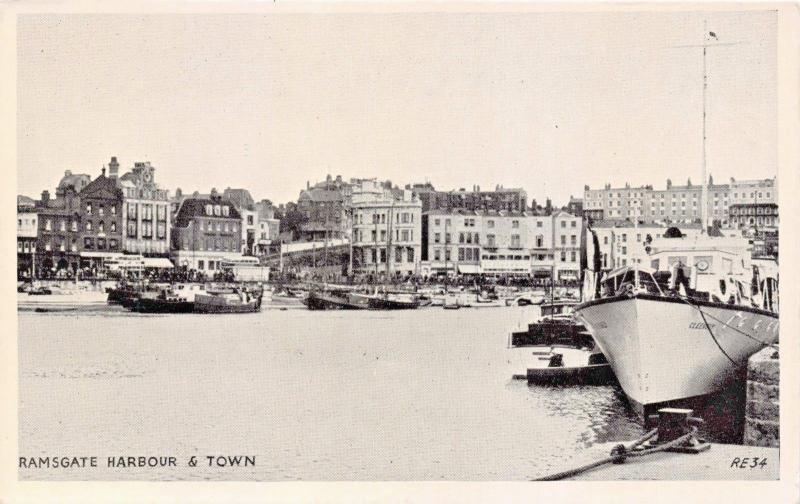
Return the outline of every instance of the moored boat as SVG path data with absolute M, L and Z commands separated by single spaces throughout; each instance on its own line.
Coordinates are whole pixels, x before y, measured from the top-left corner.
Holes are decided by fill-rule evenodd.
M 603 296 L 580 304 L 575 310 L 576 315 L 590 331 L 612 366 L 622 388 L 637 410 L 643 414 L 661 405 L 672 404 L 703 397 L 718 391 L 737 378 L 751 355 L 778 340 L 777 279 L 759 279 L 751 264 L 749 246 L 747 239 L 700 236 L 694 239 L 664 238 L 651 244 L 648 261 L 652 268 L 626 266 L 613 271 L 601 282 Z
M 260 311 L 262 301 L 263 291 L 257 291 L 253 292 L 235 289 L 231 292 L 200 294 L 195 295 L 194 300 L 194 312 L 199 313 L 252 313 Z
M 368 308 L 375 310 L 393 310 L 416 309 L 420 307 L 420 301 L 413 295 L 386 294 L 382 295 L 372 296 L 368 297 Z
M 194 301 L 188 301 L 184 298 L 175 295 L 165 290 L 158 296 L 153 298 L 149 297 L 140 297 L 136 299 L 132 307 L 132 311 L 139 313 L 192 313 L 194 310 Z

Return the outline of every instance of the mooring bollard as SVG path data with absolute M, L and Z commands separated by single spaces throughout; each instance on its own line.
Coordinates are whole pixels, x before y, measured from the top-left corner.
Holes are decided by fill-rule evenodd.
M 683 441 L 667 448 L 663 451 L 686 453 L 697 453 L 707 450 L 711 447 L 710 443 L 696 436 L 697 426 L 703 423 L 702 419 L 690 416 L 694 413 L 692 409 L 670 408 L 660 408 L 657 415 L 652 415 L 647 419 L 657 421 L 657 436 L 643 445 L 645 449 L 657 447 L 664 444 L 673 442 L 681 438 L 685 438 Z

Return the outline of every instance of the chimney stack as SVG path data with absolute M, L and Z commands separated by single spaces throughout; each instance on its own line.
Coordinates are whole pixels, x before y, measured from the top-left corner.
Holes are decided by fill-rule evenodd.
M 41 195 L 41 200 L 44 206 L 45 205 L 46 206 L 49 201 L 50 197 L 50 194 L 48 190 L 44 190 Z
M 108 166 L 109 170 L 109 177 L 115 180 L 118 176 L 119 163 L 117 162 L 117 158 L 116 156 L 112 156 L 110 162 Z

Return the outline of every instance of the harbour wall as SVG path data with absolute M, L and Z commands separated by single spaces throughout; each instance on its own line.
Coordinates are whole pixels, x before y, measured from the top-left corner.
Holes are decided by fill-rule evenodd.
M 748 361 L 744 437 L 744 444 L 750 446 L 779 447 L 780 441 L 779 410 L 779 366 L 778 351 L 768 347 L 753 355 Z

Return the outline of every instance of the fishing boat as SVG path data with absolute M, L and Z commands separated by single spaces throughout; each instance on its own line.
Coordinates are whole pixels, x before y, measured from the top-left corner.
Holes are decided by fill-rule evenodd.
M 303 301 L 309 310 L 346 310 L 365 309 L 369 308 L 369 303 L 357 296 L 353 296 L 352 288 L 325 288 L 311 290 L 308 295 Z
M 570 299 L 558 299 L 540 306 L 541 318 L 529 324 L 526 331 L 511 332 L 510 347 L 541 345 L 551 345 L 555 344 L 566 345 L 578 348 L 593 347 L 594 343 L 591 335 L 583 325 L 575 320 L 572 314 L 572 310 L 579 303 Z
M 194 301 L 189 301 L 184 297 L 177 295 L 170 289 L 164 289 L 157 297 L 140 297 L 136 299 L 131 309 L 133 312 L 142 313 L 192 313 L 194 310 Z
M 368 297 L 368 308 L 375 310 L 393 310 L 416 309 L 420 307 L 420 302 L 414 295 L 406 294 L 387 293 Z
M 558 349 L 554 347 L 548 353 L 540 357 L 540 362 L 547 364 L 528 368 L 525 377 L 529 384 L 546 385 L 605 385 L 613 382 L 615 377 L 612 369 L 602 352 L 597 349 L 584 349 L 570 348 Z
M 637 411 L 643 414 L 659 406 L 700 399 L 719 390 L 737 378 L 751 355 L 778 340 L 779 328 L 776 278 L 762 278 L 751 263 L 751 246 L 746 238 L 701 235 L 690 239 L 669 230 L 665 237 L 651 242 L 647 257 L 650 267 L 636 265 L 623 267 L 610 272 L 601 282 L 601 296 L 576 306 L 574 315 L 589 329 L 614 370 L 621 386 Z
M 263 294 L 262 290 L 253 291 L 234 289 L 229 292 L 222 292 L 203 294 L 197 294 L 194 298 L 194 312 L 199 313 L 211 313 L 215 314 L 224 313 L 252 313 L 260 311 Z

